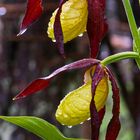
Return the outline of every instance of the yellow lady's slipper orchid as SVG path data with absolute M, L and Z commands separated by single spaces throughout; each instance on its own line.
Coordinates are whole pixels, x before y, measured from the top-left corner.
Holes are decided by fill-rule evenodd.
M 64 43 L 71 40 L 81 34 L 86 30 L 87 18 L 87 12 L 88 14 L 87 7 L 87 1 L 85 0 L 69 0 L 63 4 L 62 9 L 61 15 L 60 18 L 63 34 L 64 39 Z M 54 35 L 54 29 L 53 29 L 55 17 L 58 9 L 56 9 L 52 15 L 52 16 L 48 25 L 48 36 L 54 40 L 55 40 Z
M 56 112 L 56 119 L 62 124 L 70 126 L 76 125 L 81 123 L 88 119 L 90 116 L 90 103 L 92 98 L 91 87 L 91 80 L 90 73 L 91 69 L 90 69 L 86 71 L 84 80 L 85 84 L 79 88 L 67 94 L 61 102 Z M 97 110 L 98 111 L 104 107 L 108 94 L 109 89 L 108 82 L 108 77 L 106 74 L 99 83 L 96 89 L 95 94 L 95 98 L 94 96 L 95 103 Z M 92 70 L 92 74 L 94 74 L 95 67 L 93 67 Z

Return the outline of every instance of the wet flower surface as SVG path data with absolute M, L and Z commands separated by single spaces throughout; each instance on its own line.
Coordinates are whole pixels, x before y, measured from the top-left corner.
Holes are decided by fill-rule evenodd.
M 91 71 L 93 76 L 94 74 L 95 67 L 93 67 L 86 71 L 85 76 L 85 80 L 84 78 L 85 83 L 84 85 L 73 91 L 67 94 L 66 96 L 61 102 L 56 112 L 56 119 L 62 124 L 68 125 L 71 126 L 78 124 L 79 124 L 82 122 L 83 122 L 89 118 L 90 118 L 90 104 L 92 97 L 92 93 L 91 89 L 92 81 L 90 73 Z M 104 106 L 107 98 L 108 92 L 108 78 L 106 74 L 99 83 L 96 89 L 94 98 L 97 111 L 101 110 Z
M 87 9 L 87 1 L 85 0 L 69 0 L 65 2 L 62 7 L 62 10 L 60 18 L 63 34 L 65 44 L 68 40 L 69 41 L 81 34 L 85 31 L 86 31 L 87 17 L 88 12 Z M 51 18 L 49 23 L 48 30 L 48 36 L 54 40 L 55 40 L 54 33 L 54 23 L 56 14 L 58 9 L 56 9 Z
M 108 93 L 109 82 L 108 81 L 110 80 L 112 88 L 113 94 L 113 106 L 112 113 L 113 115 L 108 126 L 106 137 L 106 140 L 110 140 L 109 138 L 111 137 L 111 140 L 114 140 L 117 138 L 120 128 L 119 112 L 120 110 L 120 101 L 119 90 L 117 86 L 117 84 L 111 72 L 107 67 L 103 66 L 99 60 L 95 59 L 83 59 L 64 66 L 58 69 L 48 76 L 46 77 L 40 78 L 35 80 L 31 83 L 19 94 L 13 100 L 23 98 L 36 92 L 42 89 L 43 89 L 49 85 L 51 79 L 57 75 L 68 70 L 83 69 L 87 68 L 87 70 L 84 77 L 84 82 L 85 82 L 83 86 L 71 92 L 63 99 L 58 107 L 58 109 L 56 112 L 56 117 L 59 122 L 65 125 L 71 126 L 74 125 L 81 123 L 91 117 L 91 123 L 92 137 L 91 135 L 92 140 L 97 140 L 99 135 L 100 126 L 104 115 L 105 113 L 105 108 L 104 108 Z
M 86 31 L 87 31 L 89 41 L 90 53 L 90 58 L 80 60 L 64 66 L 58 69 L 48 76 L 47 77 L 39 78 L 35 80 L 26 87 L 21 93 L 17 95 L 14 99 L 19 99 L 25 97 L 45 88 L 49 86 L 51 79 L 59 74 L 69 70 L 82 69 L 86 69 L 84 77 L 84 84 L 80 87 L 69 93 L 64 97 L 60 103 L 56 112 L 56 118 L 61 124 L 71 126 L 79 124 L 90 118 L 91 118 L 91 140 L 98 140 L 99 136 L 99 132 L 102 121 L 105 114 L 105 107 L 107 98 L 109 93 L 108 88 L 110 83 L 112 89 L 113 97 L 112 117 L 107 128 L 106 136 L 105 140 L 116 140 L 120 129 L 120 122 L 119 118 L 120 104 L 119 88 L 118 87 L 115 79 L 112 73 L 106 66 L 111 63 L 122 59 L 129 58 L 135 58 L 139 66 L 139 54 L 140 49 L 138 47 L 140 43 L 137 39 L 135 39 L 134 52 L 124 52 L 120 54 L 113 55 L 106 58 L 102 61 L 92 58 L 97 58 L 101 42 L 107 31 L 108 27 L 105 16 L 105 0 L 69 0 L 67 1 L 61 0 L 58 7 L 54 12 L 52 16 L 48 25 L 48 36 L 52 39 L 59 51 L 62 56 L 65 56 L 64 49 L 64 43 L 71 40 Z M 41 15 L 42 9 L 42 1 L 38 0 L 38 4 L 34 4 L 34 10 L 31 8 L 31 4 L 33 4 L 32 0 L 28 4 L 26 14 L 23 20 L 21 29 L 24 29 L 31 25 Z M 133 35 L 138 37 L 137 30 Z M 39 14 L 33 14 L 36 9 Z M 129 2 L 128 0 L 124 2 Z

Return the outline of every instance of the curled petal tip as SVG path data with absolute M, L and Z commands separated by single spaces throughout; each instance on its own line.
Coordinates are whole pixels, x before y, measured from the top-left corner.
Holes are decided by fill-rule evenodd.
M 19 97 L 18 95 L 16 96 L 12 99 L 13 101 L 18 100 L 25 97 L 25 96 L 20 97 L 22 96 Z
M 39 19 L 42 14 L 43 10 L 42 0 L 27 0 L 27 5 L 25 14 L 20 27 L 20 34 L 19 32 L 18 36 L 23 34 L 27 29 L 29 26 L 30 26 Z
M 21 29 L 19 33 L 16 35 L 19 36 L 25 33 L 27 29 L 28 28 L 24 29 Z

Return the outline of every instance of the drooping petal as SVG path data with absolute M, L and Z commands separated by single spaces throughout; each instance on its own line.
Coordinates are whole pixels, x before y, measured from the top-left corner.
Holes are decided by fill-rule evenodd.
M 71 40 L 76 37 L 80 34 L 84 32 L 86 30 L 87 18 L 87 1 L 85 0 L 68 0 L 67 2 L 63 4 L 62 8 L 61 17 L 60 15 L 62 29 L 63 33 L 64 43 Z M 56 9 L 51 18 L 48 27 L 48 36 L 54 40 L 55 40 L 53 26 L 54 26 L 54 22 L 56 14 L 56 13 L 58 9 Z
M 52 78 L 61 73 L 69 70 L 79 69 L 83 68 L 87 68 L 94 65 L 99 63 L 101 61 L 99 61 L 95 59 L 82 59 L 84 60 L 80 60 L 70 64 L 64 66 L 58 69 L 51 74 L 49 76 L 37 79 L 32 82 L 22 91 L 14 98 L 13 98 L 14 100 L 18 99 L 23 98 L 34 93 L 43 89 L 47 87 L 51 79 Z
M 62 5 L 64 4 L 64 0 L 61 0 L 59 6 L 59 7 L 56 14 L 54 24 L 54 34 L 56 42 L 56 46 L 58 49 L 60 53 L 63 57 L 65 57 L 63 40 L 63 34 L 61 25 L 60 16 L 62 9 Z
M 95 69 L 93 74 L 91 69 L 92 86 L 91 88 L 92 94 L 92 98 L 90 104 L 90 108 L 91 124 L 91 139 L 94 140 L 98 140 L 100 127 L 101 123 L 101 120 L 100 120 L 96 104 L 96 98 L 95 100 L 96 95 L 96 91 L 98 87 L 98 86 L 104 77 L 108 78 L 109 77 L 105 74 L 104 69 L 100 64 L 98 64 Z M 108 86 L 108 79 L 106 79 L 107 83 Z M 101 87 L 102 89 L 105 87 Z M 108 94 L 108 91 L 107 92 Z
M 98 112 L 99 116 L 100 126 L 102 123 L 102 121 L 104 117 L 106 109 L 105 110 L 105 106 Z
M 87 27 L 87 31 L 89 38 L 90 43 L 91 55 L 92 58 L 96 58 L 98 54 L 99 49 L 101 40 L 102 40 L 106 32 L 108 27 L 107 28 L 107 24 L 106 21 L 104 17 L 105 11 L 105 0 L 87 0 L 88 2 L 88 16 Z
M 50 80 L 51 79 L 47 79 L 47 80 L 44 78 L 39 78 L 37 79 L 32 82 L 22 91 L 16 96 L 12 99 L 14 100 L 21 99 L 21 98 L 25 98 L 25 97 L 30 95 L 38 91 L 41 91 L 39 90 L 46 88 L 44 87 L 48 87 Z
M 25 15 L 21 24 L 20 31 L 21 32 L 17 35 L 20 35 L 24 33 L 31 24 L 37 20 L 38 20 L 42 13 L 43 9 L 42 4 L 42 0 L 28 0 L 27 7 Z
M 65 125 L 72 126 L 80 123 L 85 121 L 86 120 L 90 117 L 90 103 L 92 98 L 91 87 L 91 81 L 89 81 L 79 88 L 67 94 L 63 99 L 58 107 L 58 108 L 56 112 L 56 118 L 60 123 Z M 104 107 L 108 93 L 108 80 L 106 76 L 105 75 L 99 83 L 96 89 L 95 96 L 95 104 L 98 111 Z
M 111 72 L 107 69 L 108 75 L 109 73 L 109 78 L 111 82 L 113 94 L 112 98 L 113 96 L 113 107 L 112 112 L 113 116 L 109 123 L 107 130 L 106 136 L 106 140 L 116 140 L 120 130 L 121 125 L 120 127 L 120 123 L 119 117 L 120 109 L 120 102 L 119 89 L 115 80 L 114 77 Z

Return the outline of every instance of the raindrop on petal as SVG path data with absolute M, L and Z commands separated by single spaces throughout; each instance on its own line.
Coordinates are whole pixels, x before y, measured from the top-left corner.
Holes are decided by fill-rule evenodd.
M 19 36 L 25 33 L 27 29 L 24 29 L 20 31 L 19 34 L 16 35 Z
M 83 36 L 83 33 L 82 33 L 77 36 L 81 37 Z
M 72 128 L 72 126 L 68 126 L 68 128 Z
M 86 119 L 88 120 L 92 119 L 90 118 Z

